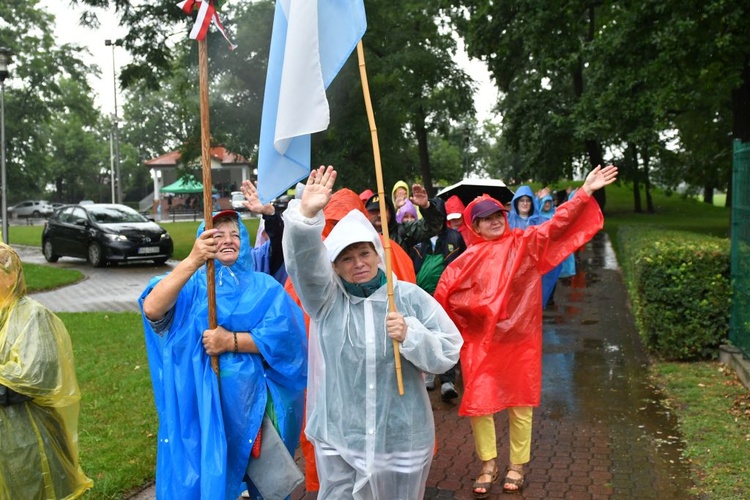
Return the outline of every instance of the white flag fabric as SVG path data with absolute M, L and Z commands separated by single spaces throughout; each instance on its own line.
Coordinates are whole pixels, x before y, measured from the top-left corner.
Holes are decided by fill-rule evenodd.
M 325 91 L 348 58 L 367 29 L 363 0 L 277 0 L 266 81 L 259 146 L 258 173 L 258 193 L 262 203 L 267 203 L 310 174 L 310 134 L 325 130 L 329 123 L 329 109 Z

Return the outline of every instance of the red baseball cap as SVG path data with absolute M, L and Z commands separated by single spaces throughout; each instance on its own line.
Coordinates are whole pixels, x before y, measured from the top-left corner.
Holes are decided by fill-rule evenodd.
M 215 212 L 212 216 L 212 220 L 215 224 L 218 219 L 224 218 L 231 217 L 238 219 L 240 217 L 238 212 L 234 210 L 221 210 L 223 211 Z

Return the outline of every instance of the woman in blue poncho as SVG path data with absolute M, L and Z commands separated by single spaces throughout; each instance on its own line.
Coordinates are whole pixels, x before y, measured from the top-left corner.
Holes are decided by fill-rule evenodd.
M 214 229 L 204 230 L 201 224 L 192 252 L 169 274 L 153 279 L 140 298 L 146 333 L 146 342 L 156 405 L 159 416 L 156 487 L 158 498 L 236 499 L 244 488 L 245 472 L 265 414 L 270 418 L 291 455 L 296 450 L 303 414 L 303 396 L 306 383 L 306 339 L 301 311 L 272 277 L 254 271 L 247 231 L 235 211 L 224 211 L 214 215 Z M 209 331 L 205 261 L 215 258 L 216 314 L 218 327 Z M 220 374 L 218 379 L 210 365 L 210 355 L 220 356 Z

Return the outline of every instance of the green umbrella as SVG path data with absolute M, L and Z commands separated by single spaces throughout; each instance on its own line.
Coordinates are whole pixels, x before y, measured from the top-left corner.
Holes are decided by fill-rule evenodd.
M 194 179 L 190 179 L 186 180 L 181 178 L 175 182 L 160 189 L 162 193 L 182 194 L 199 193 L 203 193 L 203 184 Z M 215 193 L 218 191 L 214 188 L 212 191 Z

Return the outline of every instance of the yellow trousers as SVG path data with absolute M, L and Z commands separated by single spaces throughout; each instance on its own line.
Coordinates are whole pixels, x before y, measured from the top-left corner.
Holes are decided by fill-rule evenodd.
M 510 463 L 518 465 L 528 463 L 530 459 L 531 438 L 533 407 L 508 407 L 510 446 Z M 487 461 L 497 457 L 497 448 L 494 418 L 492 414 L 470 418 L 477 455 L 483 461 Z

